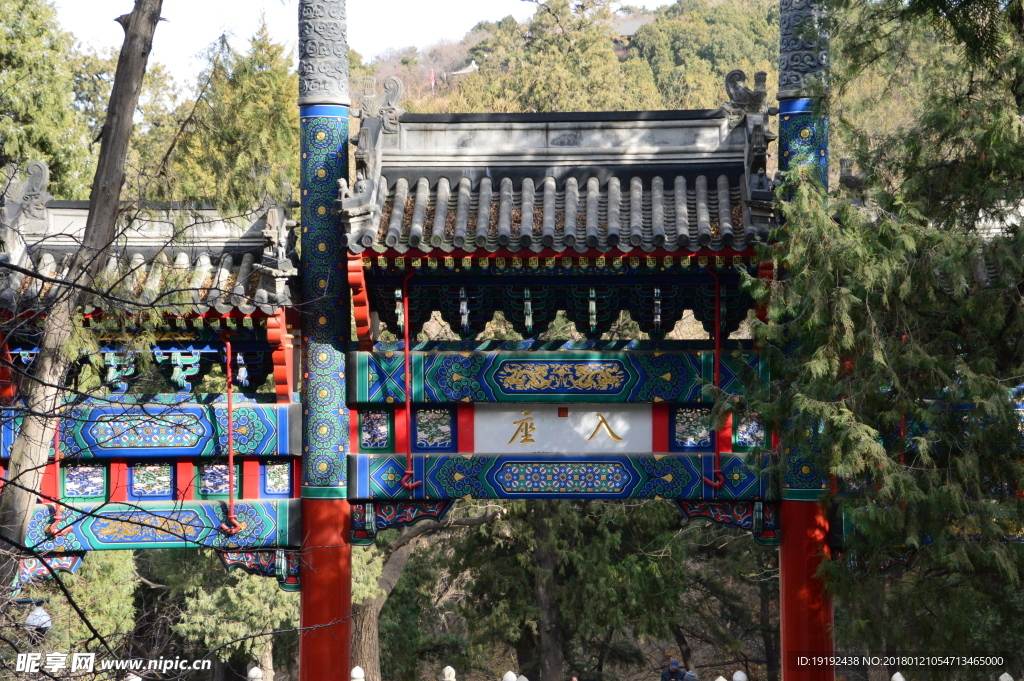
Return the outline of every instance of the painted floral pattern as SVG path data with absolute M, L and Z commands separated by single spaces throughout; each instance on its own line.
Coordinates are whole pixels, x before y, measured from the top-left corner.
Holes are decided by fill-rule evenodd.
M 229 483 L 228 466 L 225 464 L 202 465 L 200 477 L 200 491 L 204 494 L 228 494 L 229 488 Z
M 156 464 L 154 465 L 136 465 L 132 467 L 132 494 L 136 496 L 169 496 L 172 492 L 172 468 L 170 464 Z
M 736 444 L 742 447 L 753 447 L 764 445 L 765 435 L 764 427 L 756 415 L 746 415 L 741 418 L 737 429 Z
M 387 412 L 379 411 L 364 412 L 360 415 L 361 427 L 361 448 L 370 449 L 385 448 L 389 446 L 389 421 Z
M 691 408 L 676 409 L 674 423 L 674 443 L 676 448 L 683 449 L 707 449 L 712 447 L 710 423 L 710 410 Z
M 288 494 L 291 490 L 291 468 L 289 464 L 285 463 L 281 464 L 266 464 L 265 471 L 264 492 L 268 494 Z
M 416 443 L 419 448 L 444 448 L 452 446 L 452 413 L 447 410 L 423 410 L 417 412 L 415 417 L 416 427 Z
M 64 492 L 66 496 L 79 497 L 97 497 L 105 494 L 106 488 L 105 468 L 100 466 L 72 466 L 65 469 Z

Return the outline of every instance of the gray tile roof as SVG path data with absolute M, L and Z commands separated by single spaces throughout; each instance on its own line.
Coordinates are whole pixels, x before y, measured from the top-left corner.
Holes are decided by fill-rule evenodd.
M 140 210 L 123 221 L 114 244 L 94 256 L 103 263 L 92 287 L 109 295 L 95 295 L 84 303 L 85 315 L 121 305 L 111 297 L 157 308 L 171 315 L 208 314 L 274 314 L 279 307 L 292 305 L 297 258 L 294 249 L 294 224 L 282 208 L 266 208 L 250 218 L 225 219 L 207 206 L 163 206 Z M 24 180 L 3 196 L 0 218 L 0 259 L 11 267 L 0 269 L 0 310 L 19 312 L 43 309 L 54 301 L 58 288 L 54 283 L 67 277 L 74 256 L 82 249 L 82 238 L 89 209 L 88 202 L 53 201 L 45 191 L 46 167 L 38 164 L 27 169 Z
M 773 183 L 766 175 L 767 146 L 776 136 L 767 129 L 769 115 L 761 73 L 753 91 L 745 87 L 745 75 L 740 75 L 729 94 L 734 100 L 715 110 L 492 114 L 404 114 L 395 104 L 362 112 L 355 140 L 356 177 L 351 187 L 343 181 L 335 208 L 343 223 L 343 240 L 351 253 L 377 252 L 395 254 L 529 252 L 598 254 L 743 250 L 775 227 Z
M 671 252 L 730 248 L 743 251 L 759 237 L 766 237 L 769 223 L 753 224 L 743 198 L 742 182 L 721 174 L 679 175 L 646 179 L 636 176 L 613 176 L 603 182 L 595 176 L 581 182 L 572 176 L 562 182 L 550 175 L 536 182 L 529 177 L 516 181 L 508 177 L 495 181 L 485 176 L 475 184 L 469 177 L 429 179 L 400 177 L 391 183 L 375 218 L 349 236 L 349 249 L 356 254 L 366 250 L 429 253 L 433 251 L 531 251 L 628 253 L 638 249 L 647 253 L 659 249 Z

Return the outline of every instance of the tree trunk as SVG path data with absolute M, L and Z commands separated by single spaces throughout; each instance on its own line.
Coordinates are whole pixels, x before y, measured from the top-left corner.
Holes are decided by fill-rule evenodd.
M 556 516 L 551 501 L 537 501 L 532 507 L 531 514 L 536 543 L 534 553 L 535 575 L 535 596 L 539 610 L 538 645 L 539 681 L 561 681 L 563 677 L 563 658 L 561 625 L 556 593 L 556 580 L 557 558 L 551 524 Z
M 600 679 L 603 676 L 605 660 L 610 649 L 611 642 L 615 631 L 614 627 L 610 627 L 606 636 L 602 642 L 602 646 L 598 658 L 595 671 Z
M 675 622 L 672 626 L 672 634 L 680 650 L 680 658 L 683 668 L 688 670 L 692 670 L 691 661 L 692 655 L 692 651 L 681 625 Z
M 767 681 L 779 681 L 780 667 L 779 633 L 778 626 L 772 619 L 771 607 L 773 600 L 777 601 L 777 595 L 771 587 L 771 582 L 763 579 L 758 585 L 760 601 L 759 622 L 765 654 Z
M 89 287 L 103 263 L 103 252 L 114 240 L 121 191 L 125 178 L 124 168 L 136 109 L 156 26 L 160 18 L 162 0 L 136 0 L 132 14 L 117 19 L 125 29 L 125 40 L 120 53 L 105 124 L 101 136 L 101 147 L 90 196 L 90 210 L 83 236 L 83 242 L 69 269 L 68 281 L 81 286 Z M 47 312 L 38 355 L 33 365 L 32 387 L 25 399 L 27 413 L 12 450 L 7 480 L 0 498 L 0 531 L 7 538 L 19 543 L 24 539 L 54 435 L 55 417 L 60 404 L 69 361 L 62 351 L 72 334 L 76 321 L 75 313 L 84 294 L 80 288 L 60 286 L 54 294 L 55 302 Z M 19 559 L 16 555 L 0 562 L 0 583 L 10 585 L 16 573 Z
M 518 668 L 518 673 L 529 678 L 537 678 L 538 669 L 537 652 L 537 637 L 534 631 L 528 627 L 523 627 L 522 633 L 515 646 L 516 660 Z
M 263 672 L 263 681 L 274 681 L 275 674 L 273 660 L 273 637 L 268 637 L 267 642 L 260 651 L 258 657 L 257 664 Z
M 377 582 L 380 591 L 376 597 L 360 603 L 354 603 L 352 607 L 352 627 L 351 658 L 353 666 L 357 665 L 363 667 L 366 681 L 382 681 L 380 666 L 379 622 L 380 614 L 388 598 L 401 576 L 418 540 L 414 540 L 405 544 L 386 557 L 382 572 Z M 402 533 L 409 532 L 409 528 L 405 528 Z

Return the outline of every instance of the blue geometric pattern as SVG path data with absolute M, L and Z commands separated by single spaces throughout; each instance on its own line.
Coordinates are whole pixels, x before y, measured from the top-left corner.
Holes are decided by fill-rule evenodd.
M 301 143 L 303 290 L 307 304 L 303 329 L 306 361 L 303 374 L 303 451 L 304 457 L 303 496 L 344 498 L 347 481 L 347 457 L 349 450 L 349 412 L 345 403 L 345 344 L 349 337 L 350 311 L 345 252 L 337 219 L 332 214 L 332 206 L 337 197 L 339 180 L 347 175 L 348 107 L 317 104 L 300 109 Z
M 735 353 L 734 355 L 723 354 L 720 372 L 720 389 L 728 394 L 741 395 L 746 394 L 748 387 L 746 383 L 751 379 L 751 375 L 765 381 L 766 376 L 765 371 L 767 367 L 766 363 L 762 364 L 760 355 L 756 353 Z
M 820 116 L 815 113 L 815 101 L 808 98 L 781 100 L 779 106 L 779 168 L 784 172 L 797 165 L 816 166 L 820 180 L 824 186 L 828 187 L 829 149 L 829 121 L 827 116 Z
M 218 529 L 226 520 L 227 506 L 221 502 L 141 502 L 137 504 L 110 504 L 88 505 L 63 510 L 56 537 L 48 531 L 54 516 L 54 505 L 38 505 L 30 519 L 25 541 L 28 546 L 39 552 L 69 552 L 111 549 L 193 548 L 204 547 L 228 549 L 297 547 L 300 540 L 298 500 L 237 502 L 235 509 L 241 530 L 233 536 Z M 69 527 L 67 534 L 59 531 Z
M 724 484 L 718 490 L 708 482 L 714 482 L 714 455 L 681 453 L 665 455 L 554 455 L 532 454 L 501 455 L 419 454 L 412 459 L 416 479 L 425 483 L 411 492 L 400 485 L 405 469 L 404 457 L 359 455 L 352 483 L 354 500 L 407 500 L 422 499 L 441 500 L 467 497 L 481 499 L 521 498 L 708 499 L 764 500 L 768 494 L 768 481 L 763 472 L 767 457 L 757 469 L 747 464 L 747 455 L 721 454 Z
M 523 494 L 578 494 L 593 497 L 608 495 L 619 495 L 632 480 L 631 472 L 620 463 L 589 460 L 585 462 L 561 462 L 556 465 L 551 465 L 545 462 L 507 462 L 498 467 L 493 477 L 502 491 L 511 496 Z
M 95 406 L 85 405 L 75 408 L 63 423 L 59 433 L 62 458 L 151 458 L 223 456 L 227 454 L 227 405 L 198 405 L 187 401 L 170 404 L 144 404 Z M 297 444 L 292 442 L 292 411 L 288 405 L 271 405 L 249 404 L 237 398 L 232 413 L 235 452 L 240 455 L 271 456 L 294 455 Z
M 752 492 L 760 487 L 761 477 L 759 470 L 753 470 L 746 464 L 746 456 L 721 454 L 721 470 L 724 482 L 719 492 L 718 498 L 725 499 L 747 499 L 752 496 Z M 712 458 L 706 454 L 706 458 Z
M 366 376 L 367 385 L 366 390 L 369 397 L 366 401 L 373 402 L 393 403 L 397 401 L 404 401 L 404 354 L 386 352 L 374 357 L 374 361 Z

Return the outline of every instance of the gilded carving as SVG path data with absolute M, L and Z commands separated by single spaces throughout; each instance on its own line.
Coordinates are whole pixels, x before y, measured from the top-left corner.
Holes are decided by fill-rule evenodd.
M 204 528 L 204 523 L 194 511 L 179 511 L 164 516 L 147 513 L 131 513 L 124 516 L 102 517 L 95 520 L 92 525 L 93 532 L 98 540 L 103 543 L 128 543 L 142 541 L 153 541 L 196 540 Z
M 512 423 L 518 427 L 508 443 L 511 444 L 519 438 L 519 444 L 531 444 L 535 443 L 534 436 L 536 428 L 533 418 L 530 411 L 523 411 L 524 418 Z
M 603 414 L 599 413 L 597 415 L 599 420 L 595 428 L 591 434 L 587 439 L 588 442 L 591 441 L 603 430 L 610 439 L 616 442 L 621 442 L 624 440 L 619 435 L 615 433 Z
M 503 363 L 495 377 L 501 388 L 507 392 L 562 392 L 585 393 L 605 393 L 619 391 L 628 381 L 628 373 L 619 361 L 558 362 L 511 361 Z

